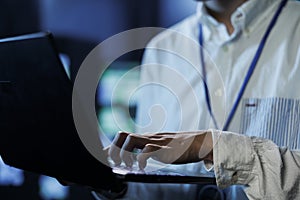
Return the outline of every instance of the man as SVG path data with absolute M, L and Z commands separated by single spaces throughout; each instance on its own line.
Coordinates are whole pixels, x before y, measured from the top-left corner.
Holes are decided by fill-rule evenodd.
M 208 142 L 202 142 L 212 148 L 214 142 L 213 154 L 208 154 L 206 149 L 202 156 L 197 157 L 202 145 L 196 145 L 196 154 L 185 154 L 185 150 L 180 154 L 189 155 L 184 159 L 172 157 L 174 146 L 151 141 L 158 135 L 145 136 L 141 139 L 136 135 L 126 136 L 126 142 L 118 144 L 124 150 L 129 150 L 134 147 L 139 147 L 148 156 L 139 156 L 139 165 L 143 168 L 148 157 L 153 157 L 164 162 L 197 162 L 185 166 L 180 166 L 181 170 L 194 171 L 201 171 L 201 164 L 196 161 L 205 160 L 214 162 L 214 168 L 219 186 L 223 187 L 238 184 L 246 185 L 245 190 L 249 199 L 299 199 L 299 153 L 285 149 L 280 149 L 275 145 L 285 146 L 292 150 L 300 149 L 300 90 L 298 89 L 300 73 L 300 25 L 299 2 L 275 0 L 234 0 L 230 1 L 220 0 L 213 0 L 199 3 L 197 14 L 186 19 L 171 28 L 175 31 L 163 32 L 151 41 L 144 57 L 141 79 L 141 85 L 145 86 L 138 105 L 137 121 L 138 125 L 137 133 L 165 131 L 171 132 L 215 129 L 232 131 L 223 135 L 218 131 L 212 133 L 204 131 L 194 132 L 188 139 L 190 146 L 194 147 L 194 139 L 203 134 L 208 137 Z M 187 198 L 196 197 L 197 187 L 182 184 L 172 191 L 173 186 L 163 186 L 147 190 L 159 193 L 162 198 L 170 198 L 180 192 Z M 121 158 L 113 147 L 110 152 L 112 158 L 117 162 L 124 161 L 128 166 L 133 161 L 124 153 Z M 227 194 L 227 199 L 241 199 L 241 193 L 235 193 L 232 188 Z M 201 43 L 201 48 L 191 48 L 191 43 L 177 35 L 184 35 L 192 41 Z M 187 136 L 181 137 L 171 134 L 176 140 L 185 141 Z M 272 140 L 276 145 L 267 140 L 256 138 L 261 137 Z M 151 152 L 162 149 L 163 154 Z M 142 145 L 127 145 L 134 143 L 139 144 L 142 139 Z M 240 133 L 245 135 L 235 135 L 230 132 Z M 245 136 L 257 136 L 251 139 Z M 174 158 L 169 160 L 162 156 Z

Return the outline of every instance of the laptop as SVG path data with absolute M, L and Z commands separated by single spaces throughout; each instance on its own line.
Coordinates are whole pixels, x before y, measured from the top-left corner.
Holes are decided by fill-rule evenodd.
M 215 177 L 206 174 L 199 176 L 186 175 L 175 172 L 169 173 L 165 171 L 146 173 L 125 169 L 117 169 L 102 163 L 89 153 L 78 136 L 72 114 L 72 94 L 73 84 L 69 79 L 59 57 L 52 34 L 47 32 L 42 32 L 8 38 L 0 40 L 0 155 L 6 164 L 14 167 L 64 180 L 92 188 L 110 189 L 116 187 L 118 183 L 134 182 L 157 183 L 182 183 L 215 184 Z M 99 141 L 99 151 L 102 156 L 106 156 Z

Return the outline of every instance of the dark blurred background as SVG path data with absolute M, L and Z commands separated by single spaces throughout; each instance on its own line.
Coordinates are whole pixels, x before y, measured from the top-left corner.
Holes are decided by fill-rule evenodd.
M 196 3 L 192 0 L 122 0 L 20 0 L 0 0 L 0 38 L 41 31 L 49 31 L 53 33 L 59 52 L 65 56 L 70 74 L 71 80 L 74 80 L 77 71 L 81 63 L 88 53 L 99 43 L 113 35 L 132 28 L 153 26 L 156 27 L 168 27 L 194 12 L 196 8 Z M 28 199 L 33 200 L 37 199 L 52 200 L 60 199 L 85 200 L 94 199 L 89 190 L 82 187 L 64 187 L 52 178 L 20 170 L 6 166 L 0 158 L 0 200 Z M 99 104 L 98 116 L 102 119 L 103 126 L 108 135 L 112 135 L 119 128 L 114 125 L 111 115 L 111 110 L 107 103 L 110 101 L 110 91 L 114 82 L 127 70 L 140 62 L 142 51 L 137 51 L 124 56 L 114 63 L 110 71 L 108 71 L 104 77 L 102 87 L 99 89 L 105 91 L 106 96 L 99 96 L 98 102 Z M 126 87 L 135 87 L 138 79 L 138 75 L 134 74 L 128 77 L 129 84 L 120 89 L 118 96 L 122 96 L 127 89 Z M 116 100 L 120 110 L 119 117 L 123 119 L 125 128 L 129 131 L 133 131 L 131 124 L 126 122 L 126 117 L 121 113 L 125 113 L 122 106 L 123 98 Z M 134 115 L 135 109 L 134 104 L 130 107 L 132 115 Z
M 0 0 L 0 38 L 39 31 L 51 31 L 55 37 L 60 51 L 69 55 L 72 60 L 72 66 L 77 67 L 89 51 L 102 41 L 113 35 L 126 30 L 139 27 L 152 26 L 167 27 L 194 12 L 196 3 L 192 0 L 154 0 L 150 1 L 142 0 L 128 0 L 124 1 L 116 0 L 28 0 L 24 1 L 10 0 Z

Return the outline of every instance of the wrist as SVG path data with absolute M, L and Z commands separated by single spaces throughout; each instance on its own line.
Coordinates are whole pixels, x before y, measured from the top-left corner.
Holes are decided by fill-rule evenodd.
M 198 152 L 199 152 L 198 156 L 200 160 L 204 160 L 208 161 L 213 162 L 213 143 L 212 132 L 210 131 L 206 131 L 205 133 L 201 134 L 202 136 L 202 144 L 201 144 Z

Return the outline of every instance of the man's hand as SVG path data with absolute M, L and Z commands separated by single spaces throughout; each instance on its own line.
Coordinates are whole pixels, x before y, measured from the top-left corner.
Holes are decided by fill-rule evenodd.
M 116 136 L 109 150 L 109 155 L 116 165 L 120 165 L 123 161 L 128 167 L 132 166 L 135 159 L 135 153 L 138 148 L 141 151 L 136 156 L 140 169 L 145 169 L 148 159 L 151 158 L 164 163 L 173 164 L 181 164 L 201 161 L 202 160 L 213 160 L 212 155 L 213 142 L 212 141 L 212 136 L 210 132 L 202 131 L 198 132 L 189 132 L 169 133 L 165 133 L 143 134 L 144 135 L 123 132 L 119 132 Z

